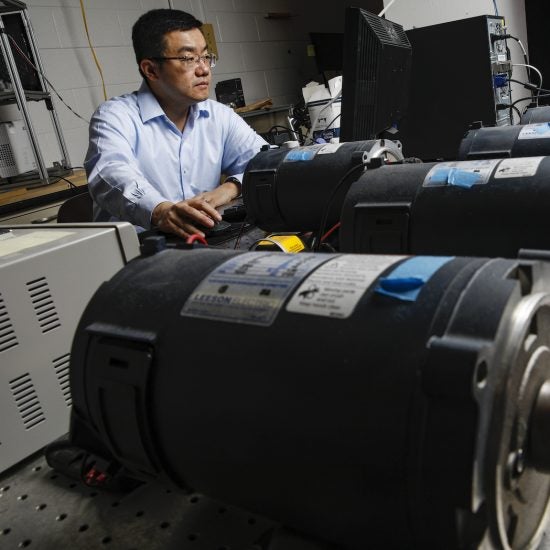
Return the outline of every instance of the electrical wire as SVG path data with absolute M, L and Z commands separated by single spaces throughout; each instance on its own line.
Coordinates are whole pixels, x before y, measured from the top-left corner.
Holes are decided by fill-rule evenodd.
M 541 88 L 533 84 L 528 83 L 524 82 L 514 79 L 510 79 L 507 81 L 519 84 L 520 84 L 526 88 L 527 89 L 546 93 L 550 93 L 550 89 Z
M 542 74 L 539 69 L 538 69 L 532 65 L 526 63 L 524 64 L 512 64 L 512 67 L 517 66 L 522 66 L 531 69 L 535 72 L 536 72 L 539 77 L 539 88 L 542 88 L 543 80 Z M 537 101 L 536 102 L 538 106 L 538 99 L 541 95 L 537 93 L 536 98 L 532 95 L 532 99 Z M 529 73 L 528 75 L 528 80 L 530 83 Z
M 530 84 L 532 80 L 531 77 L 531 73 L 529 69 L 530 63 L 529 65 L 529 60 L 527 52 L 522 42 L 519 38 L 509 34 L 505 34 L 504 38 L 510 38 L 516 41 L 519 45 L 522 51 L 523 55 L 524 63 L 525 61 L 527 79 Z M 535 96 L 532 92 L 532 97 L 535 102 Z M 508 52 L 510 50 L 507 48 Z
M 339 113 L 327 124 L 326 125 L 323 131 L 327 131 L 330 127 L 341 115 L 341 113 Z
M 325 233 L 321 238 L 321 242 L 325 241 L 333 232 L 341 226 L 341 222 L 337 222 L 334 226 Z
M 315 241 L 312 246 L 312 251 L 318 251 L 321 244 L 330 209 L 337 193 L 350 175 L 359 169 L 364 170 L 365 166 L 361 163 L 353 166 L 343 175 L 334 188 L 327 202 L 319 227 Z
M 79 187 L 73 183 L 73 182 L 66 178 L 61 176 L 57 176 L 58 179 L 53 183 L 55 183 L 58 181 L 62 180 L 68 183 L 71 189 L 75 190 L 79 189 Z
M 244 233 L 245 226 L 247 225 L 246 221 L 243 221 L 240 228 L 236 239 L 234 245 L 233 249 L 237 249 L 240 243 L 242 237 Z
M 527 98 L 521 98 L 517 100 L 514 101 L 511 105 L 512 108 L 519 103 L 525 101 L 529 101 L 532 99 L 529 97 L 525 97 Z M 541 98 L 548 98 L 550 97 L 550 93 L 546 94 L 542 94 L 537 97 Z
M 48 85 L 53 91 L 62 103 L 76 116 L 81 119 L 89 125 L 90 121 L 86 119 L 79 114 L 67 104 L 56 89 L 41 70 L 28 58 L 24 52 L 20 49 L 15 40 L 10 34 L 6 33 L 10 41 L 17 52 L 25 61 L 28 64 L 36 71 L 40 74 Z
M 497 4 L 496 0 L 493 0 L 493 3 L 496 17 L 497 16 L 499 16 Z
M 192 244 L 196 241 L 197 241 L 204 245 L 208 246 L 208 243 L 205 238 L 200 235 L 195 233 L 186 238 L 186 244 Z
M 312 122 L 310 130 L 306 136 L 304 141 L 304 145 L 307 145 L 307 139 L 311 140 L 311 143 L 314 143 L 313 135 L 315 127 L 317 123 L 322 112 L 332 105 L 336 101 L 341 97 L 342 93 L 342 89 L 340 89 L 336 95 L 324 106 L 318 111 L 316 116 L 313 122 Z
M 521 85 L 528 89 L 538 92 L 537 93 L 535 105 L 538 106 L 538 98 L 544 98 L 550 96 L 550 90 L 542 88 L 539 88 L 534 85 L 513 79 L 509 79 L 510 82 L 513 82 Z M 514 109 L 518 115 L 521 121 L 521 112 L 516 108 L 516 104 L 522 101 L 529 100 L 533 101 L 533 95 L 529 98 L 521 98 L 514 102 L 510 105 L 510 109 Z M 540 92 L 542 92 L 548 95 L 541 95 Z
M 325 131 L 329 129 L 332 124 L 339 118 L 340 118 L 341 114 L 342 113 L 338 113 L 327 125 L 326 124 Z
M 300 130 L 301 129 L 295 130 L 294 129 L 281 125 L 274 125 L 263 135 L 267 134 L 268 135 L 273 133 L 274 131 L 277 132 L 277 130 L 283 130 L 291 135 L 296 133 L 302 142 L 305 138 L 303 134 Z
M 84 5 L 83 0 L 80 0 L 81 12 L 85 29 L 87 40 L 95 63 L 101 78 L 104 100 L 108 100 L 105 82 L 103 73 L 102 68 L 97 57 L 95 50 L 92 44 L 91 39 L 89 32 L 87 21 L 86 13 Z

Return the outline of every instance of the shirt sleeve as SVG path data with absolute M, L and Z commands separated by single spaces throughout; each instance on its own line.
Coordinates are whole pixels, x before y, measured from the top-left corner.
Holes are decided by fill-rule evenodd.
M 259 135 L 237 114 L 229 109 L 228 118 L 228 130 L 225 141 L 222 163 L 222 172 L 228 176 L 236 177 L 242 183 L 244 172 L 248 163 L 261 149 L 265 145 L 269 146 L 268 142 Z
M 84 165 L 87 173 L 90 194 L 99 207 L 115 217 L 145 228 L 150 227 L 151 214 L 154 207 L 165 200 L 159 192 L 147 179 L 140 170 L 135 151 L 139 130 L 129 113 L 101 106 L 94 114 L 91 121 L 89 147 Z

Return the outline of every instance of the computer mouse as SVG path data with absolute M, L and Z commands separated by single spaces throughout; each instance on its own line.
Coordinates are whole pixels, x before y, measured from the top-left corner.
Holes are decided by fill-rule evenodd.
M 206 237 L 218 235 L 225 232 L 229 231 L 231 228 L 231 223 L 222 220 L 215 223 L 214 227 L 208 227 L 197 225 L 196 227 L 204 233 Z

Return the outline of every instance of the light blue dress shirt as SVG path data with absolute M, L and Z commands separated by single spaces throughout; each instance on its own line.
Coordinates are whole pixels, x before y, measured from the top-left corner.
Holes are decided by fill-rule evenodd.
M 152 210 L 162 201 L 178 202 L 217 187 L 220 182 L 220 175 L 233 176 L 242 181 L 242 175 L 248 162 L 267 142 L 252 130 L 244 120 L 225 105 L 209 99 L 192 106 L 183 133 L 168 118 L 144 81 L 139 91 L 114 98 L 100 105 L 91 119 L 89 147 L 84 165 L 87 173 L 90 193 L 94 200 L 94 221 L 124 220 L 149 229 Z

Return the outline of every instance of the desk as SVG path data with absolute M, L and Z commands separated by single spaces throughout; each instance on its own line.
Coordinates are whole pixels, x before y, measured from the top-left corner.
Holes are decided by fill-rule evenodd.
M 289 128 L 288 113 L 291 106 L 289 105 L 282 105 L 239 114 L 257 133 L 266 133 L 274 126 L 281 126 Z
M 62 203 L 76 193 L 87 191 L 87 180 L 84 170 L 79 170 L 65 177 L 74 185 L 72 186 L 63 179 L 47 185 L 28 185 L 2 191 L 0 186 L 0 222 L 13 224 L 42 223 L 55 222 L 57 211 Z M 55 181 L 55 176 L 50 177 Z

